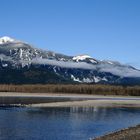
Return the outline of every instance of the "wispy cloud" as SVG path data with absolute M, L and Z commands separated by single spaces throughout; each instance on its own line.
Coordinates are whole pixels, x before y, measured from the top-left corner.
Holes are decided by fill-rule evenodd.
M 115 64 L 113 65 L 105 63 L 97 64 L 98 65 L 89 64 L 85 62 L 79 62 L 67 61 L 68 62 L 53 60 L 45 59 L 37 58 L 39 59 L 34 59 L 33 58 L 32 63 L 41 64 L 50 65 L 57 66 L 65 68 L 74 68 L 81 69 L 98 70 L 100 72 L 108 72 L 118 76 L 125 77 L 140 77 L 140 71 L 138 70 L 136 70 L 126 65 L 127 66 L 122 65 L 118 64 L 120 65 Z

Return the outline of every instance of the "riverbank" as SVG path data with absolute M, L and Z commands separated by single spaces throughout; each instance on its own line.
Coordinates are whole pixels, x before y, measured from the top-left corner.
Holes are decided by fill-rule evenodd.
M 137 126 L 133 127 L 132 127 L 125 129 L 121 130 L 117 132 L 112 133 L 98 138 L 92 139 L 95 140 L 140 140 L 140 125 Z
M 135 97 L 129 96 L 131 97 L 125 96 L 114 96 L 92 95 L 88 95 L 82 94 L 84 95 L 74 94 L 66 94 L 42 93 L 23 93 L 1 92 L 0 95 L 0 103 L 1 105 L 8 104 L 20 104 L 25 105 L 29 107 L 140 107 L 140 97 Z

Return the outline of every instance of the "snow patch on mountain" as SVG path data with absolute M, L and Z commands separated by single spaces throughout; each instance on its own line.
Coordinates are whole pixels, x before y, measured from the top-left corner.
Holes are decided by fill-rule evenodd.
M 98 62 L 96 60 L 92 59 L 90 59 L 90 62 L 93 63 L 97 64 Z
M 76 82 L 82 83 L 83 82 L 78 79 L 80 78 L 75 78 L 74 75 L 71 75 L 71 79 Z
M 110 64 L 113 65 L 113 62 L 109 61 L 106 61 Z
M 104 77 L 101 79 L 104 81 L 109 81 Z
M 87 78 L 83 78 L 83 82 L 86 83 L 92 83 L 93 81 L 93 79 Z
M 7 64 L 2 64 L 2 67 L 7 67 L 9 65 Z
M 20 49 L 20 57 L 22 60 L 23 51 L 24 50 Z
M 15 40 L 7 36 L 3 36 L 5 37 L 1 37 L 0 40 L 0 44 L 6 44 L 4 43 L 14 42 Z
M 79 56 L 74 56 L 72 59 L 76 61 L 76 62 L 84 60 L 88 58 L 93 58 L 88 55 L 77 55 Z
M 99 77 L 94 76 L 94 82 L 97 83 L 101 81 L 101 78 Z

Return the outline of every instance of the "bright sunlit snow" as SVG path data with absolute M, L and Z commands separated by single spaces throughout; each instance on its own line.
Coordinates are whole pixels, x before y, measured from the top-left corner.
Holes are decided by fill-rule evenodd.
M 73 56 L 73 60 L 77 61 L 78 62 L 80 60 L 84 60 L 88 58 L 93 58 L 87 55 L 79 55 L 74 57 Z
M 0 44 L 2 44 L 10 42 L 14 42 L 15 40 L 7 36 L 3 36 L 5 37 L 0 38 Z

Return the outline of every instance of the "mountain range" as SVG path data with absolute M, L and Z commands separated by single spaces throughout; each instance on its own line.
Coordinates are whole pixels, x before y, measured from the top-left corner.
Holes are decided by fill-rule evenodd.
M 54 84 L 61 83 L 82 83 L 99 84 L 132 85 L 140 85 L 140 70 L 137 69 L 129 65 L 125 65 L 115 61 L 99 60 L 93 58 L 88 55 L 68 56 L 63 54 L 53 52 L 53 51 L 38 49 L 27 43 L 22 41 L 18 40 L 5 36 L 5 37 L 0 38 L 0 84 L 39 84 L 56 83 Z

